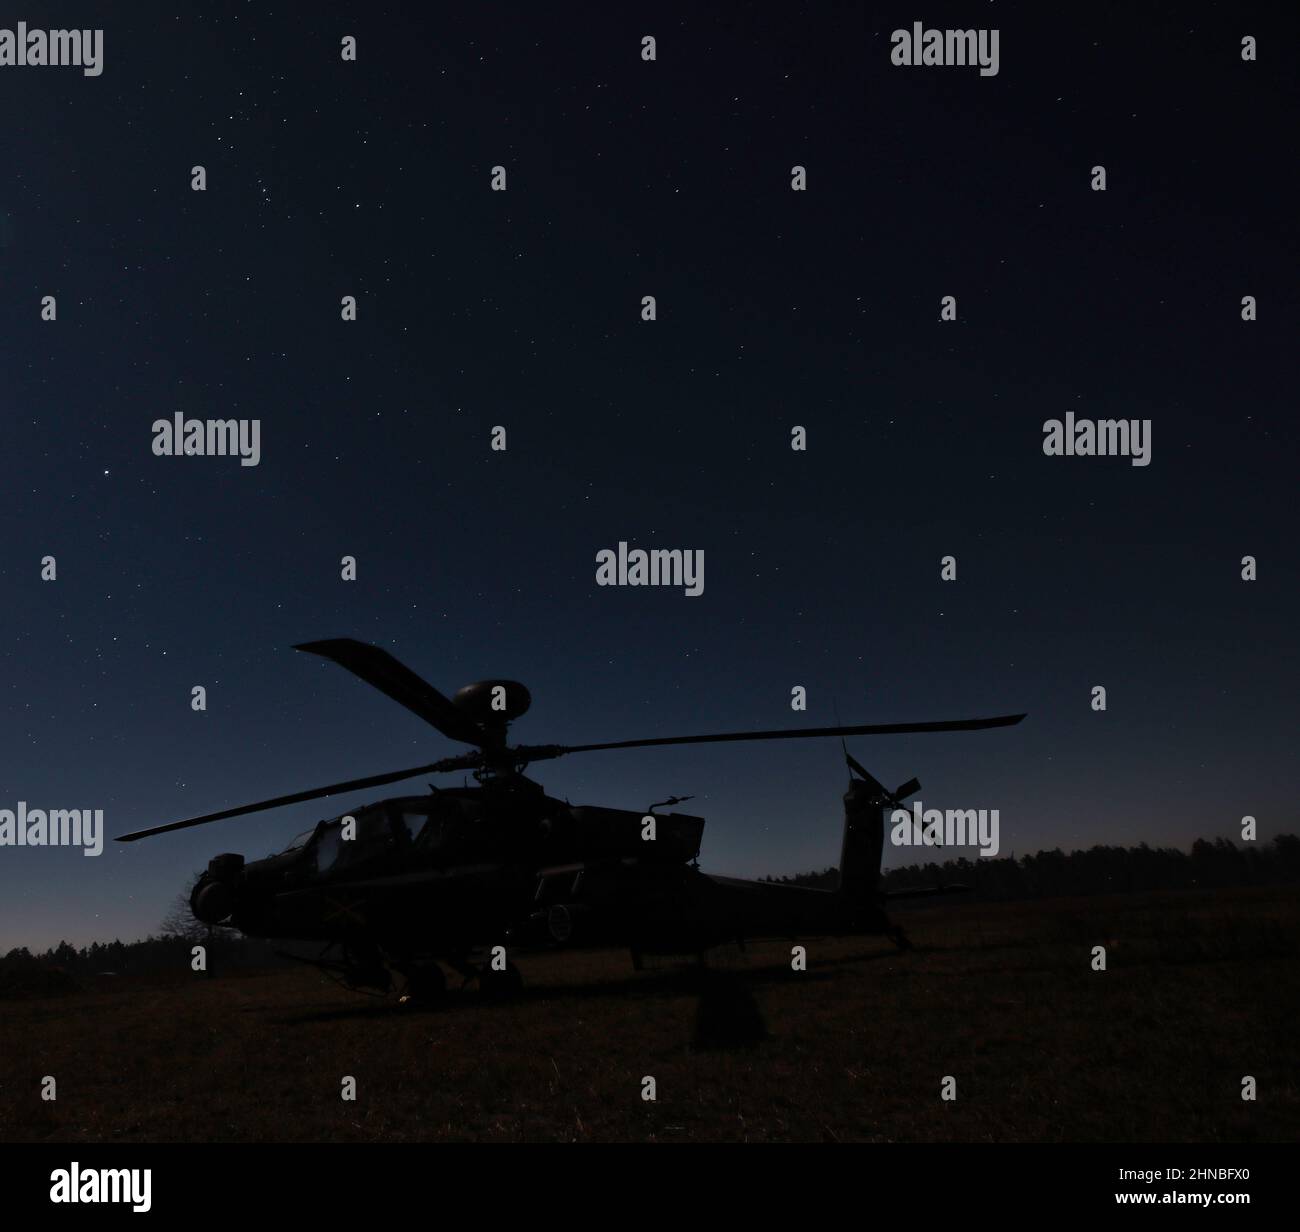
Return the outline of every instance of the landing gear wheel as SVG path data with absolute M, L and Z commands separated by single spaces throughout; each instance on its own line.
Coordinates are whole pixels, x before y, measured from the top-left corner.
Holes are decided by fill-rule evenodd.
M 446 994 L 446 978 L 441 968 L 436 963 L 419 966 L 406 973 L 406 986 L 398 1003 L 404 1006 L 427 1006 L 441 1002 Z
M 907 951 L 913 948 L 912 943 L 901 927 L 895 926 L 889 930 L 887 934 L 900 951 Z
M 495 970 L 489 964 L 481 969 L 478 975 L 481 995 L 486 999 L 496 1001 L 505 1000 L 518 995 L 522 991 L 523 980 L 519 969 L 512 963 L 507 963 L 505 970 Z

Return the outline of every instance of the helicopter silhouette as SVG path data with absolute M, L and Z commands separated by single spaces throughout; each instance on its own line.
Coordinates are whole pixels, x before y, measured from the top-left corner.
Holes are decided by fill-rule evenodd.
M 444 964 L 493 997 L 513 993 L 523 982 L 511 954 L 540 947 L 626 946 L 637 970 L 647 955 L 702 955 L 713 946 L 750 939 L 881 934 L 907 949 L 907 937 L 884 911 L 888 898 L 955 892 L 959 885 L 884 894 L 879 886 L 885 815 L 921 789 L 915 778 L 890 791 L 844 750 L 849 772 L 838 889 L 831 891 L 703 873 L 697 861 L 706 820 L 684 813 L 654 811 L 691 798 L 674 797 L 639 811 L 571 804 L 550 796 L 523 772 L 530 764 L 576 753 L 673 745 L 979 730 L 1016 725 L 1026 716 L 676 736 L 569 746 L 508 744 L 508 728 L 532 703 L 526 686 L 511 680 L 487 680 L 464 686 L 449 699 L 383 649 L 345 637 L 295 646 L 335 662 L 471 750 L 421 766 L 332 784 L 123 834 L 124 842 L 338 794 L 371 789 L 413 777 L 468 771 L 476 783 L 380 800 L 316 824 L 280 852 L 256 861 L 231 852 L 214 856 L 191 890 L 191 911 L 203 924 L 230 926 L 249 936 L 325 945 L 316 958 L 297 957 L 335 975 L 351 989 L 398 993 L 402 1002 L 436 1002 L 446 991 Z

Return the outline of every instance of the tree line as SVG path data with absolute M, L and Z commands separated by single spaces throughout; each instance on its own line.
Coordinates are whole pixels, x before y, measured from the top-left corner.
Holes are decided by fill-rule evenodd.
M 0 974 L 18 974 L 38 968 L 54 968 L 74 977 L 149 974 L 190 970 L 192 947 L 198 943 L 206 947 L 208 968 L 261 967 L 284 961 L 275 957 L 272 943 L 245 938 L 226 929 L 214 929 L 201 937 L 174 934 L 153 935 L 128 943 L 117 940 L 77 948 L 65 941 L 42 952 L 32 952 L 26 947 L 13 948 L 0 958 Z
M 1196 840 L 1190 851 L 1141 845 L 1130 847 L 1100 845 L 1067 853 L 1058 848 L 1014 858 L 959 858 L 891 868 L 882 872 L 882 889 L 889 891 L 957 883 L 968 886 L 976 897 L 993 901 L 1163 890 L 1281 885 L 1300 882 L 1300 836 L 1278 835 L 1268 845 L 1237 845 L 1228 839 Z M 766 881 L 832 889 L 839 885 L 839 870 L 833 866 L 820 871 L 762 879 Z

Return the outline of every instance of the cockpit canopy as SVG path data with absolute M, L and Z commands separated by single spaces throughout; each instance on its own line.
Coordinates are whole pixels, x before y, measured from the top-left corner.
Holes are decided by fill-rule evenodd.
M 349 871 L 359 866 L 382 864 L 388 857 L 419 853 L 440 863 L 475 858 L 470 848 L 476 845 L 478 810 L 467 807 L 467 802 L 446 792 L 423 796 L 384 801 L 320 823 L 292 839 L 281 854 L 307 852 L 307 865 L 318 877 Z
M 306 846 L 306 845 L 314 835 L 317 827 L 315 825 L 309 829 L 302 832 L 293 838 L 279 854 L 287 854 L 298 850 Z
M 644 863 L 679 864 L 697 858 L 704 826 L 703 818 L 672 813 L 654 815 L 655 841 L 647 841 L 645 813 L 568 804 L 541 795 L 484 797 L 482 789 L 466 788 L 380 801 L 327 821 L 296 837 L 276 860 L 305 879 L 382 875 L 420 867 L 449 868 L 487 864 L 538 866 L 560 862 L 633 860 Z

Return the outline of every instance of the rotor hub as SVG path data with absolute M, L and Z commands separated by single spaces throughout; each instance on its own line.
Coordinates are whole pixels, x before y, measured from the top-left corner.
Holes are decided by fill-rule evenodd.
M 524 685 L 516 681 L 501 679 L 492 679 L 469 684 L 459 689 L 452 698 L 453 704 L 474 720 L 489 729 L 501 726 L 523 715 L 530 707 L 531 695 Z

